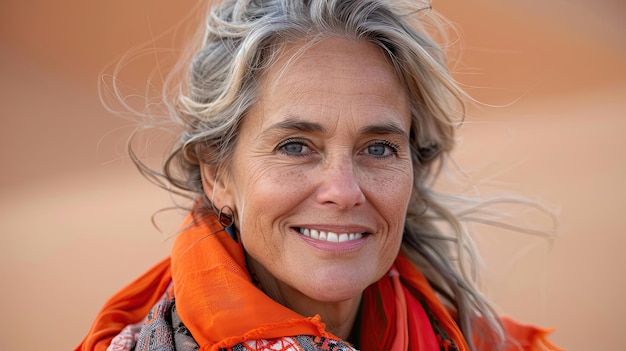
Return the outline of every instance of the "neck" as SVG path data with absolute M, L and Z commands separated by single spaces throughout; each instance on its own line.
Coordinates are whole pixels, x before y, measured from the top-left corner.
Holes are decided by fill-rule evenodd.
M 249 266 L 251 273 L 255 274 L 266 294 L 277 302 L 297 313 L 308 318 L 319 314 L 326 326 L 327 330 L 341 339 L 348 341 L 356 319 L 358 312 L 362 294 L 350 299 L 342 301 L 320 301 L 309 297 L 303 294 L 299 291 L 276 279 L 262 266 L 252 258 L 248 258 Z

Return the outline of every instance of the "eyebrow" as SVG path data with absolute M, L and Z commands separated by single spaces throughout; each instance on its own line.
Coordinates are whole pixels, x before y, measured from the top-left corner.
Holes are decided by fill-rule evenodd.
M 382 124 L 371 125 L 363 127 L 360 131 L 361 134 L 386 135 L 392 134 L 399 135 L 409 141 L 409 136 L 407 132 L 400 126 L 394 123 L 384 123 Z
M 306 121 L 295 118 L 290 118 L 272 125 L 267 128 L 266 131 L 277 130 L 292 130 L 304 132 L 323 133 L 327 130 L 324 126 L 318 123 Z M 390 122 L 388 123 L 384 123 L 366 126 L 360 129 L 360 134 L 379 135 L 398 135 L 408 140 L 410 135 L 399 125 L 395 123 Z
M 268 127 L 265 131 L 274 130 L 294 130 L 298 131 L 307 132 L 323 133 L 327 130 L 325 127 L 318 123 L 300 120 L 295 118 L 290 118 L 279 122 Z

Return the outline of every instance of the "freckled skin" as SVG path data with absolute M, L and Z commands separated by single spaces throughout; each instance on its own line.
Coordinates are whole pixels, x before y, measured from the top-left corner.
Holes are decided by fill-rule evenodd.
M 321 314 L 325 322 L 340 336 L 347 336 L 354 320 L 363 290 L 387 272 L 399 250 L 406 211 L 411 192 L 413 178 L 408 137 L 411 123 L 407 97 L 402 85 L 383 55 L 373 44 L 329 37 L 311 47 L 294 61 L 278 76 L 285 64 L 300 47 L 294 43 L 262 79 L 259 101 L 242 122 L 231 168 L 215 187 L 220 189 L 204 188 L 218 208 L 227 204 L 236 211 L 236 224 L 253 269 L 259 277 L 268 295 L 303 315 Z M 312 228 L 329 226 L 367 232 L 364 242 L 358 249 L 343 253 L 331 253 L 312 247 L 294 227 Z M 318 128 L 276 128 L 286 122 L 310 123 Z

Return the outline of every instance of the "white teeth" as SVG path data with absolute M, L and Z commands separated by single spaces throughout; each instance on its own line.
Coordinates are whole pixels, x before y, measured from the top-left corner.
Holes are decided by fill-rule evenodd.
M 327 241 L 327 233 L 323 231 L 319 231 L 319 240 L 326 241 Z
M 331 242 L 343 242 L 355 240 L 362 238 L 362 233 L 339 233 L 320 231 L 313 229 L 303 228 L 299 228 L 300 233 L 304 235 L 313 239 Z
M 339 242 L 339 239 L 337 234 L 332 232 L 328 232 L 327 237 L 327 241 L 332 242 Z

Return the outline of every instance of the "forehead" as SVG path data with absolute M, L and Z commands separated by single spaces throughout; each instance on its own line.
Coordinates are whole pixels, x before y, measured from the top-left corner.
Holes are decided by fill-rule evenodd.
M 353 79 L 358 75 L 365 83 L 369 81 L 371 83 L 392 80 L 400 83 L 389 60 L 376 45 L 364 40 L 352 40 L 336 37 L 329 37 L 314 41 L 301 41 L 285 45 L 277 59 L 265 73 L 261 80 L 261 88 L 265 90 L 274 90 L 278 84 L 289 84 L 300 78 L 319 78 L 332 72 L 332 79 L 336 81 L 343 79 Z
M 408 115 L 408 105 L 406 91 L 389 60 L 375 44 L 362 40 L 358 41 L 331 37 L 314 42 L 303 41 L 287 45 L 274 63 L 265 73 L 259 83 L 259 97 L 258 101 L 263 108 L 272 110 L 306 108 L 312 105 L 325 110 L 335 110 L 351 106 L 366 107 L 374 112 L 376 110 L 393 109 Z M 298 113 L 298 111 L 284 111 L 288 113 Z M 327 111 L 331 113 L 338 111 Z

